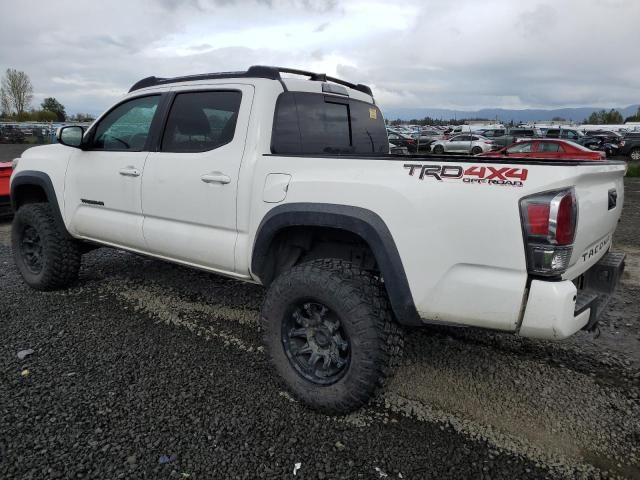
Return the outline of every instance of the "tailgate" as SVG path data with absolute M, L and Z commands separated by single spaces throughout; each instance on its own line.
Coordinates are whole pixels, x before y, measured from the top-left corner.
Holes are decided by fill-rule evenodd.
M 577 167 L 581 173 L 576 176 L 574 185 L 578 206 L 578 217 L 574 245 L 569 268 L 562 278 L 574 279 L 583 273 L 596 263 L 611 248 L 613 235 L 621 215 L 624 197 L 624 187 L 623 178 L 625 170 L 624 163 L 608 163 L 606 164 L 582 165 Z

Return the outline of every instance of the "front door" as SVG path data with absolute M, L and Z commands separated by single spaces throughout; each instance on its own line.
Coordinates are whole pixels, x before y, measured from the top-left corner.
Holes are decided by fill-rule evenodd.
M 236 214 L 236 201 L 239 171 L 244 151 L 254 87 L 246 85 L 225 85 L 195 90 L 191 87 L 176 87 L 164 130 L 160 151 L 151 153 L 146 163 L 142 184 L 142 209 L 145 216 L 143 230 L 150 252 L 174 260 L 223 272 L 233 272 L 235 268 L 234 253 L 237 235 Z
M 65 218 L 69 219 L 71 232 L 81 237 L 128 248 L 145 249 L 145 244 L 142 232 L 141 183 L 145 162 L 148 152 L 149 135 L 162 95 L 151 95 L 127 100 L 115 107 L 102 118 L 87 135 L 87 146 L 85 150 L 74 149 L 70 159 L 65 181 Z

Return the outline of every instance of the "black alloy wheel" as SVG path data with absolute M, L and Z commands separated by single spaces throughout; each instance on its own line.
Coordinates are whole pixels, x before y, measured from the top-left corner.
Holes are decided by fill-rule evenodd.
M 350 357 L 350 343 L 347 335 L 338 316 L 321 303 L 310 301 L 293 303 L 282 323 L 282 344 L 287 357 L 297 372 L 308 381 L 321 385 L 328 385 L 336 382 L 342 377 L 348 368 Z
M 20 237 L 20 251 L 24 264 L 32 274 L 38 274 L 42 271 L 43 265 L 43 249 L 41 237 L 37 230 L 33 226 L 27 225 L 23 228 Z

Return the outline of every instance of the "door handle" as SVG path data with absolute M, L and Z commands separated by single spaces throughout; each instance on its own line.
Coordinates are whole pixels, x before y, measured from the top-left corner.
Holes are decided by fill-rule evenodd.
M 231 182 L 231 178 L 227 175 L 220 172 L 210 172 L 212 173 L 205 174 L 201 176 L 201 180 L 206 183 L 212 183 L 227 184 Z
M 120 175 L 133 177 L 137 177 L 140 176 L 140 171 L 137 169 L 133 167 L 126 167 L 119 170 Z

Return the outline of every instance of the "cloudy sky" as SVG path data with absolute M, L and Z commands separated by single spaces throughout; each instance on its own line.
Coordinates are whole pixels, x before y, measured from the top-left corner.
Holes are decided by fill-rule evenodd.
M 0 70 L 15 68 L 29 73 L 35 88 L 34 107 L 46 96 L 54 96 L 67 107 L 67 113 L 98 113 L 122 96 L 135 81 L 148 75 L 169 76 L 216 71 L 243 70 L 253 64 L 280 65 L 321 71 L 372 86 L 381 108 L 436 107 L 468 110 L 485 107 L 522 108 L 548 108 L 578 106 L 624 106 L 640 102 L 640 27 L 640 0 L 403 0 L 399 1 L 355 0 L 54 0 L 0 0 Z

